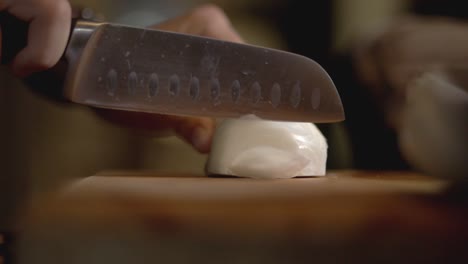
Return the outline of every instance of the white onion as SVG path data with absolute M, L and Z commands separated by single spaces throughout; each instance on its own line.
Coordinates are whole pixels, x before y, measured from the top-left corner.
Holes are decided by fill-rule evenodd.
M 291 178 L 301 176 L 324 176 L 326 172 L 327 151 L 328 147 L 325 137 L 315 125 L 311 123 L 282 122 L 262 120 L 254 116 L 250 115 L 239 119 L 227 119 L 222 121 L 217 128 L 213 140 L 211 152 L 208 158 L 207 167 L 207 173 L 211 175 L 223 175 L 254 178 Z

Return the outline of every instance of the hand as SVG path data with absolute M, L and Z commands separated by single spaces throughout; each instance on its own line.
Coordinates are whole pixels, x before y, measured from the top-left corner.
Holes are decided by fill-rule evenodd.
M 411 81 L 423 73 L 438 68 L 451 68 L 468 64 L 468 23 L 446 18 L 433 18 L 407 17 L 391 25 L 369 41 L 359 44 L 354 51 L 354 56 L 358 77 L 374 94 L 379 104 L 383 105 L 389 124 L 397 129 L 401 121 L 401 109 L 404 105 Z
M 468 113 L 468 57 L 468 23 L 447 18 L 411 17 L 393 24 L 371 41 L 355 50 L 355 63 L 358 76 L 376 97 L 378 105 L 382 105 L 389 125 L 395 129 L 401 154 L 413 167 L 434 175 L 445 177 L 462 178 L 466 177 L 468 170 L 468 138 L 466 134 L 468 123 L 466 117 Z
M 215 127 L 215 122 L 212 118 L 190 117 L 185 117 L 162 115 L 109 110 L 101 110 L 97 110 L 99 115 L 112 122 L 128 127 L 150 132 L 173 131 L 180 137 L 190 144 L 201 153 L 208 153 L 211 147 L 211 142 Z M 215 6 L 211 5 L 204 5 L 190 11 L 186 14 L 151 27 L 151 28 L 215 38 L 235 42 L 242 42 L 241 38 L 232 27 L 231 23 L 222 10 Z
M 20 19 L 30 23 L 27 47 L 22 50 L 15 58 L 12 64 L 12 69 L 15 74 L 21 77 L 29 76 L 32 73 L 48 69 L 54 66 L 59 60 L 65 50 L 70 31 L 71 23 L 71 8 L 67 0 L 0 0 L 0 11 L 6 11 Z M 0 57 L 1 55 L 1 29 L 0 31 Z

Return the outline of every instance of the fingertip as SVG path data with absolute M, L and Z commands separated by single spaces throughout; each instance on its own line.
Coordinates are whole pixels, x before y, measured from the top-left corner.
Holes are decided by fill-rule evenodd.
M 55 56 L 50 56 L 50 54 L 39 52 L 35 52 L 29 47 L 27 47 L 18 54 L 15 58 L 12 65 L 12 69 L 14 74 L 20 77 L 25 77 L 33 73 L 46 70 L 52 68 L 58 61 L 60 59 Z
M 183 118 L 178 121 L 174 128 L 174 130 L 177 134 L 180 137 L 189 144 L 193 146 L 198 152 L 203 153 L 208 153 L 211 148 L 211 143 L 214 132 L 215 126 L 214 120 L 209 118 Z
M 70 3 L 66 0 L 49 1 L 37 2 L 34 9 L 22 9 L 18 7 L 10 11 L 20 19 L 30 21 L 27 46 L 16 56 L 12 64 L 12 71 L 17 75 L 21 77 L 25 77 L 35 72 L 43 71 L 51 68 L 57 64 L 66 48 L 68 39 L 70 32 L 72 12 Z
M 229 18 L 226 14 L 224 10 L 215 4 L 208 3 L 200 6 L 196 8 L 192 11 L 191 19 L 193 20 L 193 24 L 197 25 L 201 28 L 199 34 L 203 36 L 217 38 L 229 41 L 243 43 L 243 40 L 233 27 L 231 22 Z
M 182 16 L 175 18 L 169 20 L 154 26 L 152 28 L 177 32 L 219 39 L 234 42 L 243 43 L 244 41 L 237 31 L 233 27 L 230 20 L 222 8 L 214 4 L 207 3 L 193 9 L 186 14 Z
M 206 128 L 201 127 L 197 127 L 193 132 L 191 137 L 190 142 L 197 151 L 204 154 L 209 152 L 211 148 L 212 136 L 212 131 Z

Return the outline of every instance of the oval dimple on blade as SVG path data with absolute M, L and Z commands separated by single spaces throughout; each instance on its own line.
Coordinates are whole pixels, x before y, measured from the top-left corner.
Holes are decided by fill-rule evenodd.
M 192 78 L 191 76 L 189 91 L 189 96 L 190 96 L 192 100 L 196 100 L 199 98 L 200 92 L 200 82 L 198 78 L 193 76 Z
M 135 95 L 136 90 L 137 88 L 138 82 L 138 78 L 137 74 L 133 71 L 129 74 L 128 81 L 128 94 L 131 95 Z
M 241 92 L 241 85 L 239 81 L 238 80 L 234 80 L 231 86 L 231 98 L 233 103 L 236 104 L 238 103 L 240 98 Z
M 221 88 L 218 78 L 212 78 L 211 81 L 210 92 L 210 96 L 213 105 L 218 105 L 222 102 L 220 102 Z
M 259 82 L 254 82 L 251 87 L 250 94 L 250 101 L 252 105 L 257 105 L 262 99 L 262 94 L 261 96 L 262 90 L 262 88 Z
M 276 108 L 280 105 L 281 99 L 281 87 L 278 83 L 274 83 L 274 84 L 272 87 L 270 95 L 270 100 L 273 107 Z
M 180 87 L 180 79 L 178 75 L 176 74 L 174 74 L 170 77 L 169 82 L 169 94 L 171 97 L 175 97 L 179 95 Z
M 320 89 L 316 87 L 314 87 L 312 91 L 311 100 L 311 104 L 313 109 L 316 110 L 320 107 L 321 96 L 320 93 Z
M 300 81 L 296 81 L 291 92 L 289 100 L 292 107 L 294 108 L 298 108 L 301 103 L 302 99 L 301 83 Z
M 106 86 L 107 94 L 110 96 L 114 96 L 118 87 L 118 78 L 117 73 L 115 69 L 110 69 L 107 75 Z
M 156 97 L 159 91 L 159 79 L 157 74 L 153 73 L 150 76 L 148 83 L 148 92 L 150 97 Z

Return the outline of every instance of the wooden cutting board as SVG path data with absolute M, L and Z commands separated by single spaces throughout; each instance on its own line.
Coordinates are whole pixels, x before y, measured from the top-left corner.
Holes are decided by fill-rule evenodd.
M 403 261 L 411 259 L 411 263 L 438 263 L 441 257 L 448 260 L 468 259 L 465 248 L 468 243 L 468 209 L 465 198 L 451 182 L 435 179 L 411 172 L 384 172 L 334 171 L 325 177 L 282 180 L 258 180 L 235 178 L 213 178 L 184 175 L 165 175 L 136 172 L 108 172 L 76 181 L 63 188 L 60 192 L 36 201 L 26 213 L 22 231 L 29 239 L 21 252 L 31 259 L 42 259 L 54 264 L 55 246 L 67 252 L 60 261 L 70 263 L 78 258 L 97 261 L 118 255 L 121 263 L 228 263 L 306 263 L 311 261 L 326 262 L 367 263 Z

